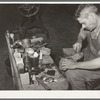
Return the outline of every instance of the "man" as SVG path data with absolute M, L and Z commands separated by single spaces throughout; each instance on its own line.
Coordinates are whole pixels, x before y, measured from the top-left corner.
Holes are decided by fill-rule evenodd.
M 86 61 L 82 62 L 75 62 L 68 64 L 66 60 L 66 59 L 62 61 L 61 65 L 61 69 L 66 71 L 65 73 L 67 77 L 67 79 L 70 84 L 72 88 L 72 89 L 77 90 L 85 90 L 86 88 L 86 84 L 85 86 L 86 81 L 92 80 L 93 78 L 93 80 L 100 79 L 100 14 L 96 6 L 95 6 L 91 4 L 82 4 L 84 5 L 79 5 L 78 9 L 77 10 L 75 15 L 77 20 L 82 26 L 82 28 L 80 30 L 77 41 L 73 46 L 74 50 L 78 51 L 76 52 L 81 52 L 83 40 L 87 39 L 89 47 L 89 52 L 87 52 L 87 56 L 90 52 L 91 54 L 92 56 L 87 58 L 90 58 Z

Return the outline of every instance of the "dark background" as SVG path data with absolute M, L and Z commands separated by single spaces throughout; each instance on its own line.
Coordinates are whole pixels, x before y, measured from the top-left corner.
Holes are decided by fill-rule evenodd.
M 49 46 L 52 51 L 52 56 L 56 63 L 58 63 L 60 58 L 62 55 L 62 48 L 72 47 L 73 43 L 76 41 L 77 35 L 79 31 L 80 27 L 79 23 L 74 19 L 74 13 L 77 8 L 78 5 L 76 4 L 41 4 L 40 6 L 40 10 L 38 14 L 41 21 L 43 25 L 47 30 L 49 34 L 50 38 L 50 42 Z M 8 59 L 8 50 L 4 34 L 7 31 L 5 30 L 10 30 L 10 32 L 11 32 L 19 27 L 21 23 L 22 17 L 19 12 L 18 8 L 18 4 L 0 4 L 0 90 L 10 90 L 14 89 L 11 76 L 11 72 Z

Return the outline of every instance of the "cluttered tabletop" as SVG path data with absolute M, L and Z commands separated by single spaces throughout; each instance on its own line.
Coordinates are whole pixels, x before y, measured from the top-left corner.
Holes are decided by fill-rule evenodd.
M 51 53 L 51 49 L 45 46 L 48 44 L 42 40 L 44 39 L 41 37 L 37 37 L 33 36 L 31 39 L 27 38 L 25 38 L 21 40 L 18 39 L 17 41 L 15 38 L 15 34 L 14 34 L 11 32 L 7 31 L 5 34 L 8 47 L 9 53 L 9 57 L 11 65 L 12 75 L 14 86 L 15 86 L 17 90 L 67 90 L 68 88 L 68 84 L 66 79 L 60 72 L 57 65 L 56 65 L 54 61 L 50 55 Z

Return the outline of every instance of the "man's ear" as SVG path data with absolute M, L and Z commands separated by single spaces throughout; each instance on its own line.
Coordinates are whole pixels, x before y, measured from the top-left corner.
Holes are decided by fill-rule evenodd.
M 88 17 L 90 20 L 94 20 L 95 18 L 95 14 L 93 13 L 89 13 Z

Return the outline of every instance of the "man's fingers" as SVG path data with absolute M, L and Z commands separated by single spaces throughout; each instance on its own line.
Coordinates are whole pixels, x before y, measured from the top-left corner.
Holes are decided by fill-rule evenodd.
M 80 45 L 78 44 L 76 48 L 76 51 L 79 52 L 80 50 Z
M 79 45 L 78 44 L 74 44 L 73 47 L 74 50 L 77 51 L 78 51 Z
M 63 70 L 65 70 L 68 69 L 64 66 L 63 65 L 61 69 Z
M 67 68 L 67 66 L 65 65 L 61 65 L 60 68 L 62 70 L 66 70 Z
M 82 46 L 81 45 L 80 43 L 77 43 L 73 45 L 73 49 L 77 51 L 78 53 L 80 51 Z
M 76 50 L 76 44 L 74 44 L 73 47 L 74 50 Z

